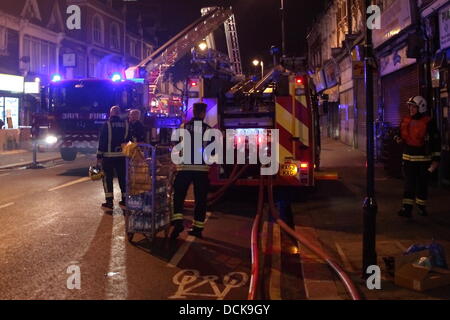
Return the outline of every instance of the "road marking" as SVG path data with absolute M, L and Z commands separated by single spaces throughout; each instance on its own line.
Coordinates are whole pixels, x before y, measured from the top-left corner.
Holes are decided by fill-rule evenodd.
M 353 267 L 350 262 L 349 258 L 347 256 L 344 252 L 341 246 L 336 242 L 335 241 L 335 245 L 337 249 L 339 255 L 344 265 L 344 268 L 348 270 L 348 271 L 352 273 L 355 272 L 355 271 Z
M 91 180 L 90 179 L 89 177 L 84 177 L 79 179 L 78 179 L 68 183 L 52 188 L 48 190 L 49 192 L 57 190 L 74 185 L 80 183 L 87 181 Z
M 110 254 L 110 260 L 108 268 L 107 278 L 106 299 L 113 300 L 126 300 L 128 296 L 128 288 L 126 266 L 127 257 L 126 256 L 126 240 L 124 236 L 125 232 L 125 222 L 123 216 L 114 214 L 113 217 L 113 225 Z
M 64 166 L 64 164 L 59 164 L 52 166 L 46 168 L 44 168 L 48 170 L 51 169 L 57 168 L 63 166 Z
M 171 299 L 185 299 L 189 296 L 209 297 L 216 298 L 219 300 L 223 300 L 232 289 L 242 287 L 248 282 L 248 275 L 243 272 L 232 272 L 225 275 L 222 282 L 225 287 L 222 292 L 217 285 L 219 277 L 215 275 L 211 275 L 201 276 L 199 271 L 194 269 L 185 269 L 187 270 L 182 270 L 175 274 L 172 280 L 174 284 L 178 286 L 176 293 L 168 298 Z M 214 293 L 196 292 L 192 292 L 193 289 L 203 287 L 208 284 Z M 193 284 L 189 287 L 186 285 Z
M 272 256 L 271 271 L 269 283 L 269 288 L 270 300 L 281 300 L 281 230 L 279 224 L 273 224 L 273 231 L 272 252 Z
M 0 209 L 1 209 L 11 206 L 15 204 L 14 202 L 9 202 L 11 203 L 7 203 L 3 205 L 0 205 Z
M 189 235 L 186 239 L 184 243 L 182 245 L 174 255 L 167 265 L 167 267 L 173 268 L 177 266 L 188 250 L 191 244 L 195 241 L 196 237 L 192 236 Z M 207 212 L 205 221 L 205 225 L 211 215 L 211 212 Z

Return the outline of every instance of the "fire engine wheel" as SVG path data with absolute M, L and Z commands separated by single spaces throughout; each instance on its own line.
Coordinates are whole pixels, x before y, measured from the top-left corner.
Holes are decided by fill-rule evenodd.
M 76 150 L 68 149 L 61 149 L 61 151 L 60 151 L 62 159 L 66 161 L 73 161 L 75 160 L 77 155 L 77 151 Z

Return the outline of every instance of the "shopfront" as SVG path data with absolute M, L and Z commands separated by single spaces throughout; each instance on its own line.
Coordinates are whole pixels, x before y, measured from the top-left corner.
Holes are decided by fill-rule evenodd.
M 439 10 L 439 29 L 440 49 L 435 56 L 432 66 L 431 75 L 433 91 L 436 104 L 434 115 L 437 121 L 438 127 L 441 133 L 442 146 L 440 178 L 440 182 L 450 187 L 450 119 L 449 115 L 450 103 L 450 81 L 449 77 L 450 65 L 450 3 Z
M 4 74 L 0 74 L 0 119 L 2 119 L 5 124 L 4 129 L 19 129 L 19 113 L 20 99 L 23 93 L 24 89 L 24 78 L 20 76 L 10 75 Z
M 24 77 L 5 74 L 0 74 L 0 119 L 3 121 L 4 125 L 2 129 L 0 129 L 0 151 L 18 148 L 20 144 L 20 131 L 19 127 L 20 123 L 20 109 L 21 99 L 24 89 Z
M 383 96 L 383 120 L 395 128 L 399 126 L 402 118 L 407 115 L 408 111 L 406 101 L 413 96 L 420 95 L 419 67 L 415 59 L 407 58 L 407 47 L 405 46 L 395 50 L 389 55 L 380 58 L 380 66 L 381 84 Z

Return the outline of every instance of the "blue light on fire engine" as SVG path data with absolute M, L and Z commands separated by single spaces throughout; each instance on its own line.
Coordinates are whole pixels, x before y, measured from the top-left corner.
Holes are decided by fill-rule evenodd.
M 117 82 L 122 80 L 122 77 L 120 73 L 114 73 L 111 78 L 111 79 L 113 82 Z
M 58 82 L 62 80 L 62 79 L 61 75 L 57 74 L 53 74 L 51 78 L 51 81 L 54 82 Z

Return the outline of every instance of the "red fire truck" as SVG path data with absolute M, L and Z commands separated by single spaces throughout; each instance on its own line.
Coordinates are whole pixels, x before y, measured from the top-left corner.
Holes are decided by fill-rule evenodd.
M 310 187 L 314 186 L 314 171 L 318 157 L 316 145 L 317 130 L 315 121 L 308 78 L 305 73 L 292 73 L 280 66 L 273 69 L 258 82 L 247 80 L 241 82 L 232 87 L 226 94 L 209 95 L 203 86 L 207 86 L 208 79 L 194 78 L 190 81 L 196 85 L 190 87 L 190 93 L 189 106 L 200 100 L 208 104 L 207 115 L 205 121 L 211 126 L 224 132 L 228 129 L 235 129 L 235 145 L 245 142 L 253 134 L 258 134 L 257 143 L 271 140 L 271 150 L 278 150 L 279 169 L 274 184 L 280 186 L 289 186 Z M 210 173 L 210 178 L 212 185 L 220 186 L 227 183 L 232 174 L 234 165 L 226 163 L 221 165 L 214 165 Z M 260 165 L 250 165 L 243 175 L 234 183 L 239 186 L 254 186 L 258 185 L 260 173 Z M 267 134 L 268 129 L 276 129 L 279 137 L 278 143 Z M 246 146 L 248 152 L 248 142 Z
M 48 121 L 49 135 L 45 140 L 55 143 L 59 147 L 62 159 L 69 161 L 75 160 L 78 153 L 93 153 L 97 152 L 99 129 L 108 118 L 109 109 L 114 105 L 120 106 L 123 111 L 130 109 L 141 109 L 143 92 L 142 85 L 131 81 L 122 81 L 120 76 L 114 76 L 113 80 L 95 79 L 61 80 L 58 76 L 54 76 L 53 81 L 42 89 L 41 95 L 43 102 L 42 107 Z

